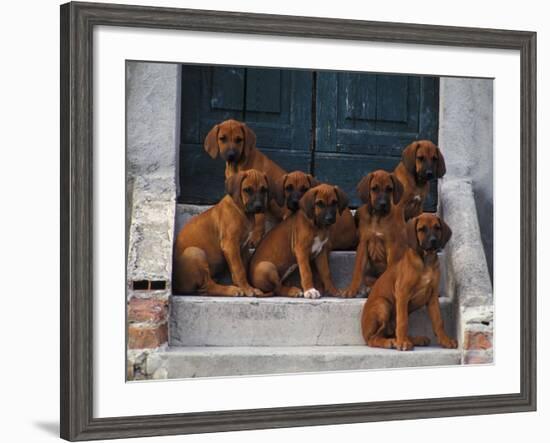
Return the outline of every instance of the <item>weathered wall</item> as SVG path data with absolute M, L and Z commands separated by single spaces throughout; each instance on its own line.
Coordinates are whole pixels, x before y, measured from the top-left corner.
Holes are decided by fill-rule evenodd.
M 146 174 L 163 175 L 175 177 L 176 148 L 179 141 L 179 122 L 177 118 L 179 114 L 180 66 L 176 64 L 160 63 L 126 62 L 127 102 L 127 172 L 129 176 L 134 176 Z
M 172 251 L 175 216 L 177 153 L 179 142 L 179 118 L 181 70 L 178 64 L 130 62 L 126 64 L 127 117 L 126 138 L 127 187 L 126 218 L 128 247 L 127 276 L 128 324 L 128 379 L 139 379 L 142 375 L 141 367 L 149 350 L 166 346 L 167 338 L 168 301 L 171 293 Z M 164 288 L 159 289 L 147 282 L 164 283 Z M 139 289 L 133 285 L 136 281 L 141 282 Z
M 439 146 L 445 156 L 447 168 L 447 178 L 471 178 L 480 227 L 482 241 L 489 270 L 491 277 L 493 268 L 493 83 L 491 79 L 440 78 L 440 89 Z
M 445 176 L 440 185 L 440 209 L 444 218 L 454 231 L 446 248 L 447 293 L 452 294 L 456 309 L 455 313 L 457 321 L 457 337 L 462 354 L 462 363 L 489 363 L 493 361 L 493 297 L 492 286 L 483 252 L 480 229 L 476 212 L 474 195 L 471 178 L 455 178 Z

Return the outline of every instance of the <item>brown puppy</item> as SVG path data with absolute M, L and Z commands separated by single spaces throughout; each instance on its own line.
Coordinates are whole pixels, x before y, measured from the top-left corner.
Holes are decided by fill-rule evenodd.
M 266 174 L 270 188 L 274 188 L 276 182 L 285 172 L 282 168 L 262 153 L 256 146 L 256 135 L 245 123 L 230 119 L 214 126 L 207 135 L 204 142 L 204 149 L 214 160 L 219 154 L 226 163 L 225 174 L 225 179 L 240 171 L 255 169 Z M 266 222 L 264 214 L 258 214 L 256 218 L 256 223 L 251 240 L 251 246 L 256 246 L 264 235 Z M 273 202 L 269 202 L 268 213 L 276 222 L 282 220 L 283 212 L 281 208 Z
M 430 341 L 427 337 L 408 337 L 408 318 L 410 313 L 426 305 L 433 329 L 440 345 L 446 348 L 457 348 L 457 341 L 448 337 L 444 329 L 440 313 L 439 296 L 439 286 L 440 272 L 437 251 L 445 246 L 451 236 L 451 229 L 436 215 L 424 213 L 412 219 L 407 223 L 408 247 L 399 261 L 389 266 L 379 279 L 375 283 L 363 309 L 361 325 L 364 339 L 368 346 L 409 350 L 415 345 L 422 346 L 428 345 Z
M 279 206 L 283 208 L 283 220 L 300 209 L 300 200 L 305 193 L 310 189 L 318 185 L 319 183 L 311 174 L 307 174 L 301 171 L 294 171 L 283 175 L 275 182 L 274 192 L 275 200 Z
M 226 179 L 226 196 L 216 205 L 191 219 L 181 230 L 176 241 L 174 271 L 175 290 L 182 293 L 196 292 L 210 295 L 233 296 L 247 296 L 262 295 L 261 291 L 250 286 L 247 280 L 246 271 L 250 236 L 254 223 L 254 215 L 265 210 L 268 202 L 268 182 L 265 174 L 255 170 L 249 170 L 240 172 Z M 226 264 L 229 268 L 234 286 L 224 286 L 217 283 L 211 278 L 226 268 Z
M 395 175 L 382 170 L 378 170 L 370 173 L 360 181 L 357 187 L 358 195 L 365 204 L 356 211 L 355 217 L 358 228 L 359 243 L 357 248 L 353 276 L 350 285 L 342 294 L 346 297 L 353 297 L 357 295 L 364 280 L 367 287 L 371 287 L 379 276 L 386 270 L 387 265 L 399 258 L 406 246 L 405 222 L 403 216 L 403 210 L 398 206 L 403 192 L 403 187 Z
M 268 295 L 273 295 L 295 297 L 317 298 L 322 295 L 314 286 L 313 276 L 310 261 L 314 261 L 319 276 L 327 294 L 338 295 L 338 291 L 333 284 L 328 263 L 328 234 L 329 226 L 335 223 L 337 212 L 342 213 L 348 204 L 348 200 L 344 193 L 336 186 L 321 184 L 307 191 L 300 201 L 300 210 L 290 216 L 272 229 L 264 238 L 256 250 L 250 264 L 249 271 L 250 280 L 254 286 L 262 290 Z M 298 267 L 301 280 L 301 288 L 284 286 L 284 281 L 293 271 Z
M 274 189 L 275 199 L 278 205 L 284 208 L 284 213 L 283 218 L 286 218 L 299 209 L 299 203 L 301 198 L 309 189 L 318 185 L 319 183 L 311 174 L 307 174 L 301 171 L 293 171 L 293 172 L 285 174 L 277 181 Z M 355 222 L 352 214 L 348 207 L 341 214 L 337 213 L 336 222 L 329 229 L 329 244 L 330 250 L 350 250 L 356 247 L 357 243 L 357 235 Z
M 404 192 L 400 204 L 403 208 L 406 221 L 422 213 L 424 201 L 429 191 L 429 180 L 443 177 L 446 171 L 444 158 L 439 148 L 429 140 L 421 140 L 413 142 L 404 149 L 401 161 L 394 170 L 394 173 L 402 184 L 404 188 Z

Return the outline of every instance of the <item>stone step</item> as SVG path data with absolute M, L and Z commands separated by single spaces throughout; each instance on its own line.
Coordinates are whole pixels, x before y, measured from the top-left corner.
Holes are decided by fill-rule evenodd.
M 417 347 L 411 351 L 401 351 L 372 348 L 365 346 L 307 346 L 303 347 L 171 347 L 166 351 L 156 354 L 151 369 L 167 378 L 213 377 L 310 372 L 363 370 L 372 369 L 458 365 L 461 361 L 460 351 L 444 349 L 435 346 L 425 347 Z
M 364 345 L 360 327 L 361 311 L 366 300 L 361 298 L 347 299 L 328 297 L 313 299 L 274 297 L 258 298 L 250 297 L 236 298 L 204 296 L 174 296 L 171 300 L 169 338 L 170 346 L 315 346 Z M 409 315 L 409 335 L 427 335 L 435 343 L 430 322 L 425 307 Z M 452 337 L 456 336 L 454 309 L 451 300 L 447 297 L 440 297 L 440 303 L 442 316 L 446 330 Z
M 329 256 L 329 263 L 332 279 L 337 288 L 346 288 L 351 282 L 356 253 L 353 251 L 332 251 Z M 292 285 L 300 286 L 299 271 L 296 269 L 287 280 L 287 284 Z M 223 284 L 231 284 L 231 278 L 229 272 L 221 276 L 218 276 L 216 280 Z M 445 286 L 445 272 L 441 272 L 440 289 L 442 296 Z M 445 269 L 445 254 L 440 254 L 440 263 L 441 269 Z

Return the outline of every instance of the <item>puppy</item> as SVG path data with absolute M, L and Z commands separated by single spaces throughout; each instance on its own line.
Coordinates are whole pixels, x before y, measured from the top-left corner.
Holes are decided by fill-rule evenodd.
M 406 244 L 405 223 L 402 209 L 398 206 L 403 193 L 403 187 L 395 175 L 382 170 L 378 170 L 368 174 L 358 183 L 357 192 L 364 205 L 355 212 L 355 217 L 358 228 L 359 243 L 357 249 L 352 280 L 349 286 L 342 294 L 346 297 L 353 297 L 357 295 L 364 280 L 368 289 L 385 270 L 388 264 L 399 258 Z
M 404 192 L 400 204 L 403 208 L 405 220 L 407 220 L 418 215 L 422 212 L 425 199 L 429 191 L 429 180 L 443 177 L 446 172 L 446 168 L 444 158 L 439 148 L 429 140 L 422 140 L 413 142 L 404 149 L 401 161 L 394 170 L 394 173 L 404 187 Z
M 204 142 L 204 150 L 214 159 L 219 155 L 226 162 L 225 179 L 241 171 L 255 169 L 266 174 L 269 185 L 271 189 L 285 172 L 280 166 L 271 160 L 256 147 L 256 134 L 245 123 L 230 119 L 214 126 L 207 135 Z M 266 216 L 262 213 L 256 217 L 256 222 L 251 241 L 251 246 L 256 246 L 265 233 Z M 266 214 L 276 222 L 282 220 L 283 214 L 282 208 L 271 201 Z
M 363 309 L 361 324 L 363 336 L 367 346 L 411 350 L 415 345 L 422 346 L 428 345 L 430 341 L 428 337 L 409 337 L 408 332 L 408 315 L 423 306 L 427 308 L 434 332 L 440 345 L 445 348 L 457 348 L 457 341 L 447 336 L 441 318 L 439 300 L 439 288 L 440 272 L 437 251 L 443 248 L 451 236 L 451 229 L 436 215 L 424 213 L 408 221 L 406 229 L 409 245 L 400 260 L 393 264 L 389 265 L 387 269 L 375 283 Z
M 254 225 L 254 215 L 265 211 L 268 201 L 268 182 L 265 174 L 252 169 L 232 175 L 226 179 L 226 196 L 216 205 L 191 219 L 181 230 L 176 241 L 174 271 L 175 290 L 181 293 L 197 292 L 201 294 L 228 296 L 247 296 L 262 295 L 261 291 L 252 287 L 248 282 L 246 274 L 250 236 Z M 212 278 L 224 270 L 227 265 L 231 274 L 233 285 L 227 286 L 216 283 Z
M 310 174 L 307 174 L 301 171 L 293 171 L 293 172 L 285 174 L 277 181 L 274 190 L 275 196 L 275 200 L 279 206 L 283 207 L 284 213 L 283 218 L 286 218 L 298 210 L 300 200 L 305 193 L 311 188 L 316 186 L 320 183 Z M 330 250 L 350 250 L 356 247 L 357 241 L 356 225 L 352 214 L 349 208 L 345 208 L 342 214 L 337 214 L 336 222 L 329 229 L 329 244 Z
M 344 193 L 336 186 L 322 184 L 308 190 L 300 200 L 300 210 L 294 213 L 272 229 L 264 238 L 256 250 L 252 258 L 249 269 L 250 280 L 254 286 L 260 289 L 268 295 L 295 297 L 317 298 L 321 296 L 320 291 L 315 288 L 310 262 L 314 261 L 316 269 L 325 291 L 329 295 L 338 295 L 339 291 L 334 286 L 330 273 L 328 261 L 328 244 L 329 227 L 334 224 L 338 213 L 342 213 L 347 206 L 348 200 Z M 298 266 L 301 282 L 301 288 L 285 286 L 284 281 Z
M 283 219 L 285 219 L 300 209 L 300 200 L 305 193 L 310 189 L 318 185 L 319 183 L 311 174 L 307 174 L 301 171 L 294 171 L 283 175 L 276 181 L 273 191 L 274 191 L 275 200 L 279 206 L 283 208 Z

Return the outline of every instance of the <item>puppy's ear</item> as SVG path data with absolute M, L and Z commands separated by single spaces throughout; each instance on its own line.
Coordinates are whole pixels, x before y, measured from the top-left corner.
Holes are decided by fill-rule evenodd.
M 245 158 L 249 155 L 250 151 L 255 148 L 256 144 L 256 135 L 252 129 L 250 129 L 246 123 L 241 123 L 242 127 L 245 137 L 244 144 Z
M 236 174 L 234 174 L 227 178 L 225 182 L 225 189 L 227 194 L 231 196 L 236 203 L 240 206 L 243 206 L 241 195 L 241 188 L 242 182 L 247 175 L 247 171 L 241 171 Z
M 359 196 L 362 202 L 366 204 L 370 211 L 372 208 L 370 196 L 370 189 L 371 181 L 373 177 L 373 173 L 369 173 L 368 175 L 362 178 L 358 184 L 356 189 Z
M 450 239 L 452 235 L 452 232 L 449 226 L 440 218 L 441 230 L 441 241 L 440 248 L 444 248 L 447 243 Z
M 285 174 L 275 181 L 273 187 L 273 193 L 272 197 L 276 202 L 278 206 L 283 207 L 286 199 L 285 192 L 286 181 L 288 177 L 288 174 Z
M 406 226 L 407 241 L 409 246 L 410 247 L 416 250 L 419 246 L 417 234 L 416 230 L 417 224 L 417 219 L 416 217 L 407 221 Z
M 300 200 L 300 206 L 301 210 L 305 213 L 307 217 L 313 220 L 314 218 L 315 199 L 316 199 L 317 192 L 313 187 L 304 194 Z
M 339 214 L 343 214 L 341 213 L 348 207 L 349 201 L 348 197 L 347 196 L 338 186 L 334 186 L 334 190 L 336 194 L 338 203 L 338 208 Z
M 416 175 L 416 152 L 418 148 L 419 144 L 415 141 L 410 144 L 403 150 L 402 155 L 402 161 L 405 167 L 412 175 Z
M 218 137 L 219 125 L 215 125 L 208 133 L 204 141 L 204 148 L 207 153 L 214 159 L 218 156 L 219 152 L 219 148 L 217 139 Z
M 264 180 L 265 185 L 267 189 L 267 191 L 265 197 L 265 201 L 264 203 L 267 209 L 270 199 L 272 198 L 272 186 L 270 185 L 270 181 L 268 178 L 267 174 L 263 173 L 262 173 Z
M 310 174 L 306 174 L 307 179 L 308 179 L 310 189 L 311 188 L 318 186 L 320 184 L 317 179 Z
M 438 157 L 437 164 L 436 172 L 437 178 L 440 178 L 444 176 L 446 172 L 446 167 L 444 158 L 439 148 L 437 148 L 437 153 Z
M 390 176 L 393 183 L 393 203 L 394 205 L 398 204 L 403 194 L 404 190 L 403 186 L 397 177 L 392 173 Z

